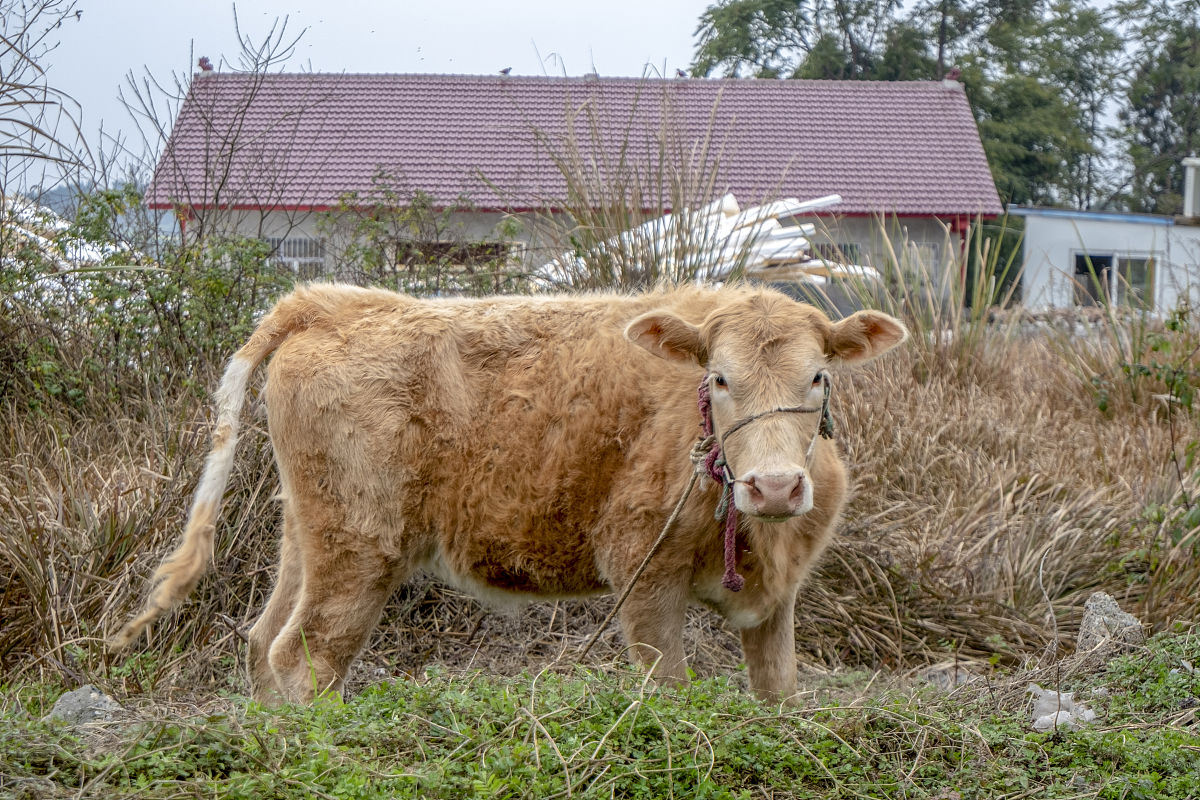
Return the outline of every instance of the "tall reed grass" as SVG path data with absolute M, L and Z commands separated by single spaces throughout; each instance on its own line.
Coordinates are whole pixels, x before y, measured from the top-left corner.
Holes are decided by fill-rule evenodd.
M 717 129 L 712 119 L 698 139 L 685 136 L 669 93 L 660 83 L 646 82 L 640 86 L 631 108 L 607 109 L 604 103 L 588 102 L 564 109 L 565 131 L 549 131 L 535 128 L 528 131 L 551 160 L 562 185 L 561 192 L 535 198 L 538 211 L 528 220 L 531 237 L 529 268 L 534 287 L 555 292 L 616 288 L 634 290 L 706 280 L 739 279 L 751 250 L 765 231 L 762 224 L 748 224 L 735 236 L 722 223 L 732 202 L 722 181 L 722 141 L 726 132 Z M 629 124 L 626 114 L 658 120 L 656 128 Z M 745 206 L 775 198 L 736 198 Z M 524 207 L 530 199 L 513 197 L 513 205 Z M 505 187 L 492 186 L 503 195 Z

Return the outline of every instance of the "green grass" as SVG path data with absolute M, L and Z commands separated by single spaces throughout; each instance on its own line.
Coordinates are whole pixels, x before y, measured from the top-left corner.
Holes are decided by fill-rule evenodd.
M 1099 712 L 1095 724 L 1075 732 L 1035 733 L 1021 704 L 1003 700 L 1024 677 L 971 684 L 950 694 L 927 687 L 880 687 L 861 673 L 856 684 L 840 677 L 818 683 L 800 708 L 764 707 L 726 679 L 707 679 L 678 690 L 655 691 L 638 671 L 553 673 L 509 678 L 430 672 L 422 680 L 374 685 L 346 703 L 327 701 L 312 707 L 261 708 L 234 696 L 171 712 L 154 704 L 122 721 L 75 730 L 8 710 L 0 720 L 0 797 L 213 797 L 464 798 L 639 797 L 718 798 L 785 797 L 974 798 L 1183 798 L 1200 796 L 1199 673 L 1188 668 L 1200 660 L 1200 635 L 1162 634 L 1142 650 L 1112 661 L 1106 674 L 1077 678 L 1070 688 Z M 51 693 L 33 684 L 17 693 L 34 715 L 49 705 Z

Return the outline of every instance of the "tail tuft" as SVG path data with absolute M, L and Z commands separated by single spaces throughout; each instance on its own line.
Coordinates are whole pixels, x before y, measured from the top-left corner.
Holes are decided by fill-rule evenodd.
M 280 301 L 262 321 L 246 343 L 230 360 L 215 396 L 217 419 L 210 453 L 192 505 L 181 543 L 156 571 L 153 578 L 154 587 L 140 614 L 125 624 L 109 641 L 111 649 L 121 649 L 133 642 L 144 630 L 183 600 L 195 587 L 213 559 L 215 526 L 226 484 L 232 468 L 238 434 L 239 420 L 249 382 L 256 367 L 292 333 L 306 328 L 329 313 L 330 305 L 362 297 L 367 291 L 351 287 L 300 289 Z
M 195 587 L 213 559 L 215 526 L 224 490 L 233 464 L 238 432 L 239 418 L 250 376 L 259 360 L 246 357 L 243 350 L 231 360 L 216 394 L 218 421 L 213 436 L 213 447 L 208 457 L 202 478 L 191 508 L 187 525 L 180 544 L 155 572 L 152 581 L 154 588 L 141 613 L 122 627 L 108 642 L 111 649 L 118 650 L 127 647 L 148 627 L 181 602 Z
M 120 631 L 109 639 L 109 648 L 115 650 L 124 649 L 140 636 L 144 630 L 187 597 L 202 577 L 213 557 L 213 546 L 218 505 L 210 504 L 200 510 L 194 507 L 181 544 L 155 571 L 152 581 L 154 589 L 142 612 L 123 626 Z

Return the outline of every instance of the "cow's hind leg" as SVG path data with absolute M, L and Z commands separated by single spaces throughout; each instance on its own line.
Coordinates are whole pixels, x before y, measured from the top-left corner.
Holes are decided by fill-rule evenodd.
M 270 647 L 269 665 L 286 700 L 304 702 L 327 692 L 340 693 L 349 667 L 365 644 L 399 578 L 395 565 L 377 553 L 356 552 L 348 549 L 333 553 L 322 553 L 320 558 L 304 558 L 302 591 L 293 612 Z
M 285 505 L 283 533 L 280 551 L 280 567 L 275 586 L 264 610 L 249 632 L 248 639 L 248 666 L 252 695 L 256 701 L 267 702 L 276 699 L 281 688 L 269 663 L 268 655 L 272 644 L 292 614 L 297 603 L 303 582 L 303 569 L 298 542 L 298 530 L 295 516 L 289 505 Z

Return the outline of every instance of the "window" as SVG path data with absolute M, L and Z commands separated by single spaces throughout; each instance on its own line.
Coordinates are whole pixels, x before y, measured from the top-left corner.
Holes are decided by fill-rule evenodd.
M 1153 305 L 1155 257 L 1151 255 L 1121 255 L 1113 253 L 1075 253 L 1074 258 L 1074 286 L 1075 304 L 1083 306 L 1095 306 L 1114 298 L 1116 303 L 1142 307 Z
M 1074 273 L 1075 278 L 1074 293 L 1076 306 L 1098 306 L 1110 296 L 1113 255 L 1075 254 Z
M 859 244 L 850 242 L 832 243 L 826 242 L 824 243 L 811 243 L 810 250 L 814 257 L 830 262 L 849 264 L 862 264 L 862 256 Z
M 1116 285 L 1118 302 L 1142 307 L 1151 306 L 1154 300 L 1153 287 L 1154 257 L 1125 257 L 1120 259 Z
M 270 262 L 288 268 L 301 278 L 308 279 L 321 277 L 325 272 L 324 240 L 301 236 L 284 238 L 269 238 L 265 240 L 271 249 Z
M 482 266 L 493 267 L 498 264 L 506 264 L 514 255 L 514 242 L 477 242 L 423 241 L 402 239 L 395 242 L 395 258 L 393 263 L 399 268 L 427 265 L 436 265 L 469 271 Z
M 386 244 L 384 270 L 405 291 L 417 293 L 497 292 L 514 291 L 520 279 L 520 267 L 524 254 L 523 243 L 511 241 L 472 242 L 468 241 L 426 241 L 410 239 L 395 239 Z
M 935 276 L 941 274 L 941 247 L 939 243 L 910 241 L 907 245 L 908 268 L 917 269 L 917 274 L 926 274 Z

